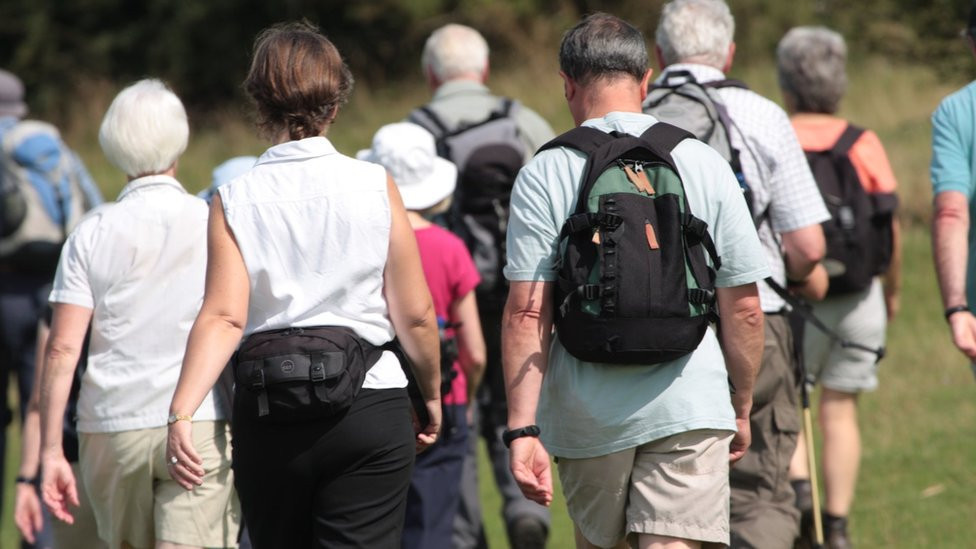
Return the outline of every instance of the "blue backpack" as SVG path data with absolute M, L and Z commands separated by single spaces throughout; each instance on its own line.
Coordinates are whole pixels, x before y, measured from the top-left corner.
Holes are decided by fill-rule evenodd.
M 79 159 L 64 143 L 55 127 L 47 123 L 33 120 L 15 121 L 11 119 L 0 127 L 0 264 L 18 272 L 54 274 L 61 248 L 69 232 L 87 210 L 100 201 L 100 196 Z

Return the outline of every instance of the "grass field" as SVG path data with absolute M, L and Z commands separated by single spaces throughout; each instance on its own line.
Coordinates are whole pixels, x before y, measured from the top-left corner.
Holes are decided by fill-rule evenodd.
M 889 328 L 889 356 L 882 362 L 879 389 L 860 398 L 864 450 L 860 481 L 851 520 L 853 543 L 864 548 L 970 547 L 976 530 L 976 478 L 971 469 L 976 460 L 976 386 L 966 360 L 954 349 L 943 320 L 932 266 L 927 226 L 931 202 L 927 173 L 929 154 L 929 116 L 940 98 L 962 83 L 942 82 L 926 70 L 866 59 L 850 71 L 850 93 L 841 114 L 876 131 L 885 144 L 900 184 L 906 229 L 902 312 Z M 417 83 L 393 90 L 358 89 L 330 135 L 342 151 L 349 154 L 368 145 L 373 131 L 382 124 L 399 119 L 427 96 Z M 208 184 L 212 166 L 235 154 L 259 154 L 265 147 L 236 116 L 226 114 L 195 126 L 190 148 L 181 163 L 180 177 L 191 191 Z M 517 96 L 548 119 L 558 132 L 569 128 L 570 123 L 555 65 L 542 67 L 546 74 L 498 74 L 492 82 L 497 90 Z M 124 185 L 123 177 L 104 163 L 96 145 L 97 122 L 113 90 L 102 91 L 72 123 L 66 133 L 110 198 Z M 482 461 L 481 491 L 487 531 L 491 547 L 506 547 L 504 528 L 499 517 L 500 500 L 490 486 L 490 472 Z M 553 505 L 553 527 L 549 547 L 556 549 L 572 547 L 572 529 L 559 493 Z M 736 73 L 755 89 L 777 99 L 774 74 L 764 64 Z M 11 519 L 13 490 L 7 489 L 0 524 L 0 549 L 16 547 L 16 532 Z M 8 448 L 6 476 L 8 489 L 16 470 L 16 443 Z M 11 441 L 16 441 L 16 428 L 10 428 Z

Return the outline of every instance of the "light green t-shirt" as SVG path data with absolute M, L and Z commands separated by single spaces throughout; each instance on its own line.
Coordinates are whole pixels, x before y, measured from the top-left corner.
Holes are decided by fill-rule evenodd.
M 537 416 L 542 441 L 552 455 L 569 458 L 585 458 L 609 454 L 678 433 L 698 429 L 736 430 L 723 356 L 714 331 L 710 328 L 696 351 L 680 359 L 653 367 L 612 365 L 582 362 L 570 355 L 554 337 L 540 397 Z M 582 153 L 571 149 L 552 149 L 539 154 L 521 170 L 513 190 L 507 239 L 508 261 L 504 274 L 511 281 L 554 281 L 557 277 L 556 263 L 559 230 L 576 205 L 576 192 L 586 159 Z M 676 146 L 672 154 L 685 188 L 692 213 L 707 223 L 723 265 L 717 272 L 717 287 L 731 287 L 756 282 L 770 275 L 760 244 L 736 179 L 726 161 L 705 144 L 689 138 Z M 657 120 L 641 113 L 613 112 L 601 119 L 590 119 L 583 124 L 607 132 L 614 130 L 639 135 Z

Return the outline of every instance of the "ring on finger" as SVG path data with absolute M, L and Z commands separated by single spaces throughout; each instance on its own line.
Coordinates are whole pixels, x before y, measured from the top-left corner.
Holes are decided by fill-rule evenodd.
M 176 465 L 180 462 L 176 456 L 172 456 L 170 459 L 170 464 L 175 466 Z

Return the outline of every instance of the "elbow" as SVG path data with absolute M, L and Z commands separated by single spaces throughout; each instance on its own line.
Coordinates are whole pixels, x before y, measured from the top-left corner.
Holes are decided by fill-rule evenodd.
M 762 330 L 764 323 L 764 314 L 757 298 L 754 304 L 737 312 L 735 318 L 744 326 L 751 330 Z
M 968 211 L 957 205 L 953 204 L 937 205 L 934 213 L 932 222 L 934 227 L 955 225 L 960 224 L 968 220 Z
M 81 350 L 81 345 L 74 342 L 63 339 L 52 335 L 45 350 L 45 360 L 57 364 L 66 363 L 74 365 L 80 356 Z

